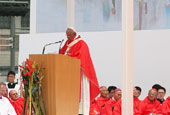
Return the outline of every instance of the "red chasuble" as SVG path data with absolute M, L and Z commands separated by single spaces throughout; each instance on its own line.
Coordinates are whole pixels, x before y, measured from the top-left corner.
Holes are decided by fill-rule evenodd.
M 139 110 L 140 105 L 141 101 L 142 100 L 140 100 L 136 97 L 137 98 L 133 98 L 133 115 L 136 115 Z M 122 103 L 121 100 L 120 98 L 116 104 L 115 104 L 114 108 L 113 115 L 121 115 L 121 107 L 122 109 L 121 104 Z
M 139 107 L 140 107 L 141 100 L 140 100 L 136 97 L 134 97 L 133 104 L 133 110 L 134 108 L 133 112 L 134 110 L 134 115 L 139 111 Z
M 111 115 L 121 115 L 121 99 L 119 99 L 115 105 L 114 107 L 113 114 Z
M 160 103 L 156 98 L 154 102 L 149 101 L 148 96 L 140 103 L 139 112 L 135 115 L 150 115 L 151 113 L 162 114 L 162 111 Z
M 106 103 L 106 107 L 105 105 L 107 115 L 112 115 L 113 113 L 114 107 L 117 102 L 118 101 L 116 101 L 111 98 L 112 99 L 108 99 L 110 100 Z
M 79 41 L 71 47 L 70 48 L 67 52 L 67 55 L 73 57 L 80 59 L 81 63 L 81 67 L 84 73 L 87 77 L 89 79 L 90 89 L 90 101 L 92 101 L 99 93 L 99 87 L 96 75 L 92 61 L 90 55 L 88 47 L 86 43 L 82 40 Z M 68 43 L 68 39 L 65 44 L 60 51 L 60 54 L 65 54 L 66 51 L 68 46 L 67 47 Z M 80 37 L 79 35 L 75 40 L 79 39 Z M 71 44 L 73 42 L 72 40 Z
M 22 113 L 24 105 L 24 98 L 19 97 L 16 101 L 12 102 L 14 101 L 10 101 L 14 108 L 17 114 L 18 115 L 22 115 Z
M 162 106 L 162 111 L 163 115 L 170 115 L 170 97 L 166 97 L 168 98 L 163 102 L 161 106 Z
M 100 112 L 99 108 L 97 104 L 97 101 L 95 100 L 93 100 L 90 105 L 90 110 L 89 115 L 101 115 Z
M 101 115 L 108 115 L 106 111 L 106 103 L 110 100 L 108 98 L 98 97 L 96 101 L 97 105 Z

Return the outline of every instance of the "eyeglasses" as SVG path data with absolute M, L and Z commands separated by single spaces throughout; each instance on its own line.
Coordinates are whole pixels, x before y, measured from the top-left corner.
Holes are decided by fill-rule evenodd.
M 17 93 L 13 93 L 12 95 L 17 95 Z
M 115 91 L 111 92 L 109 93 L 115 93 Z
M 6 90 L 0 90 L 0 92 L 5 93 L 9 91 Z

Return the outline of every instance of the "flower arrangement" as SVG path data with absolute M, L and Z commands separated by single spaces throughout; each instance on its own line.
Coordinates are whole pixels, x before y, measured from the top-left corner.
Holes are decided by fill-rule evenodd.
M 42 89 L 41 84 L 43 76 L 42 71 L 42 66 L 40 66 L 36 63 L 31 61 L 32 60 L 26 59 L 26 61 L 21 65 L 19 65 L 21 71 L 21 75 L 22 81 L 24 85 L 25 97 L 23 110 L 22 115 L 46 115 L 46 111 L 44 101 L 42 95 Z

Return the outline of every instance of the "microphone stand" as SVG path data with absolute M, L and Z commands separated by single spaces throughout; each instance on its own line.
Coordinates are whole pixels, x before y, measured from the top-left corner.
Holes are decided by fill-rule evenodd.
M 43 48 L 42 54 L 44 54 L 46 46 L 52 45 L 53 44 L 62 43 L 64 40 L 60 41 L 59 41 L 52 43 L 46 44 Z
M 59 47 L 59 53 L 60 55 L 61 46 L 64 40 L 63 38 L 62 40 Z

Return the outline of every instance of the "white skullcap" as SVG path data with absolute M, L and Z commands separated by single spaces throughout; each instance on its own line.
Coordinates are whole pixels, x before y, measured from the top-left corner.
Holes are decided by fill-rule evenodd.
M 75 33 L 76 31 L 74 27 L 68 27 L 68 29 L 70 29 L 74 31 Z

